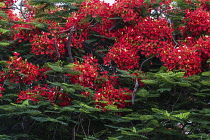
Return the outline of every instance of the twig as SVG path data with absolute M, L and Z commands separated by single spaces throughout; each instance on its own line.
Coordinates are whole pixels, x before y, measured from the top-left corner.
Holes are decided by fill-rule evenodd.
M 7 9 L 15 9 L 19 10 L 24 19 L 27 19 L 23 12 L 23 8 L 22 10 L 23 4 L 23 0 L 21 0 L 20 5 L 19 4 L 20 8 L 18 8 L 18 7 L 16 4 L 12 4 L 14 5 L 10 8 Z M 14 8 L 14 6 L 15 6 L 15 7 Z
M 83 132 L 85 136 L 86 139 L 87 137 L 87 136 L 84 129 L 81 119 L 80 120 L 80 124 Z
M 156 56 L 157 55 L 154 55 L 150 57 L 143 61 L 140 66 L 139 71 L 141 71 L 144 63 Z
M 27 19 L 23 12 L 23 8 L 22 10 L 23 4 L 23 0 L 21 0 L 20 5 L 20 9 L 19 9 L 24 19 Z
M 120 20 L 116 23 L 109 29 L 107 30 L 110 31 L 114 29 L 114 28 L 118 26 L 121 20 Z
M 75 125 L 72 129 L 72 140 L 75 140 Z
M 174 35 L 172 35 L 172 38 L 174 42 L 176 45 L 173 47 L 175 48 L 180 45 L 175 39 Z
M 73 32 L 75 30 L 75 26 L 73 26 L 70 30 L 68 38 L 67 47 L 67 49 L 69 57 L 70 63 L 73 63 L 73 59 L 72 55 L 71 46 L 70 46 L 72 38 Z
M 174 107 L 180 98 L 181 92 L 182 94 L 182 88 L 181 91 L 179 94 L 178 98 L 177 99 L 172 106 L 172 112 L 174 109 Z
M 28 129 L 26 133 L 30 133 L 29 132 L 32 128 L 36 121 L 34 120 L 32 124 L 29 129 Z
M 135 96 L 138 89 L 139 83 L 138 82 L 138 78 L 135 79 L 135 84 L 134 89 L 132 93 L 132 105 L 134 105 Z M 139 71 L 141 71 L 144 63 L 156 56 L 157 55 L 154 55 L 150 57 L 143 61 L 140 66 Z
M 60 59 L 60 55 L 57 45 L 57 37 L 55 37 L 54 44 L 54 48 L 55 48 L 58 59 Z
M 89 131 L 90 133 L 90 128 L 89 130 L 90 126 L 90 119 L 88 117 L 89 122 L 88 124 L 88 128 L 87 132 L 88 130 L 88 135 L 90 135 Z
M 136 78 L 136 81 L 133 92 L 132 93 L 132 105 L 134 105 L 135 96 L 139 85 L 138 80 L 138 78 Z
M 36 63 L 40 60 L 41 60 L 46 56 L 44 55 L 42 56 L 36 60 L 35 61 L 34 63 Z
M 52 140 L 56 140 L 56 138 L 55 137 L 58 124 L 57 122 L 53 133 L 53 135 Z

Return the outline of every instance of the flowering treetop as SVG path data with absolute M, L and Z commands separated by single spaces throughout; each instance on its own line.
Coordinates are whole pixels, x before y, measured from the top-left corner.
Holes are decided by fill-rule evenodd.
M 137 0 L 133 1 L 125 0 L 117 0 L 112 5 L 98 0 L 89 0 L 78 3 L 66 2 L 62 2 L 62 4 L 57 4 L 61 1 L 46 1 L 40 2 L 36 0 L 24 1 L 17 1 L 12 0 L 3 2 L 1 9 L 8 15 L 8 19 L 2 16 L 1 19 L 6 20 L 10 23 L 9 30 L 2 30 L 1 35 L 9 35 L 8 39 L 1 39 L 2 42 L 9 42 L 5 51 L 9 53 L 18 51 L 20 55 L 11 57 L 6 63 L 8 71 L 1 71 L 1 83 L 8 79 L 11 82 L 28 84 L 29 85 L 42 79 L 47 79 L 49 76 L 38 77 L 42 73 L 51 69 L 43 65 L 42 61 L 54 61 L 67 60 L 71 63 L 76 64 L 70 69 L 82 72 L 78 75 L 66 74 L 64 75 L 70 78 L 69 82 L 93 89 L 95 92 L 94 101 L 104 100 L 111 104 L 116 104 L 116 102 L 124 102 L 124 100 L 131 99 L 129 95 L 123 95 L 127 93 L 135 93 L 135 90 L 120 87 L 116 75 L 116 69 L 129 71 L 133 71 L 137 70 L 143 72 L 149 71 L 144 64 L 150 62 L 149 67 L 155 67 L 166 66 L 169 71 L 179 70 L 184 71 L 186 76 L 195 75 L 209 68 L 208 62 L 210 51 L 209 37 L 210 31 L 210 14 L 208 1 L 200 0 L 195 2 L 191 1 L 185 1 L 184 3 L 189 5 L 188 9 L 184 7 L 179 7 L 178 2 L 172 2 L 171 0 L 157 1 L 151 1 Z M 12 11 L 15 1 L 17 8 L 22 16 L 17 16 Z M 24 61 L 22 57 L 28 57 L 31 62 Z M 30 56 L 22 50 L 25 50 L 32 55 Z M 96 104 L 103 107 L 107 104 Z M 119 108 L 125 105 L 117 104 Z M 41 66 L 35 66 L 36 62 Z M 19 99 L 27 99 L 20 96 Z M 84 60 L 82 63 L 78 58 Z M 23 6 L 27 8 L 24 11 Z M 136 85 L 140 85 L 137 81 Z M 112 98 L 111 102 L 108 98 Z M 152 64 L 158 62 L 156 65 Z M 101 80 L 104 78 L 108 80 Z

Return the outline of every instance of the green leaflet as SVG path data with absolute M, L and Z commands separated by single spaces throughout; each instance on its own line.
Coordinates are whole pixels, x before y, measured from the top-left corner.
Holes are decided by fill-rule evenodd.
M 210 86 L 210 81 L 201 81 L 202 84 L 208 86 Z
M 202 75 L 205 76 L 210 76 L 210 71 L 206 72 L 202 72 Z
M 156 113 L 161 113 L 161 114 L 166 112 L 167 111 L 156 109 L 158 108 L 152 108 L 152 111 Z
M 179 83 L 177 84 L 180 85 L 182 87 L 190 87 L 191 85 L 191 84 L 184 82 Z
M 161 92 L 167 91 L 171 91 L 171 87 L 167 88 L 161 88 L 156 91 L 163 93 Z
M 144 128 L 146 129 L 138 130 L 137 133 L 146 133 L 150 132 L 154 130 L 154 128 Z
M 182 113 L 175 115 L 171 115 L 174 117 L 176 117 L 180 119 L 187 119 L 190 114 L 190 112 L 185 112 L 187 113 Z
M 137 91 L 136 95 L 142 97 L 148 97 L 149 96 L 149 92 L 145 89 L 139 89 L 141 90 Z
M 139 120 L 139 118 L 137 117 L 122 117 L 123 119 L 130 120 Z
M 55 64 L 49 64 L 48 62 L 47 66 L 48 64 L 48 67 L 57 72 L 63 72 L 63 71 L 62 67 L 59 66 Z
M 0 42 L 0 46 L 4 46 L 3 47 L 10 45 L 10 43 L 6 42 Z
M 104 107 L 106 110 L 114 111 L 118 110 L 117 106 L 115 105 L 108 105 Z
M 62 121 L 60 121 L 56 119 L 48 117 L 49 118 L 43 117 L 32 117 L 34 116 L 30 117 L 35 120 L 43 123 L 44 122 L 50 122 L 59 123 L 63 125 L 67 125 L 69 124 Z
M 146 84 L 157 84 L 157 81 L 155 80 L 142 80 L 140 81 Z
M 156 120 L 152 119 L 154 120 L 150 120 L 146 126 L 149 127 L 153 127 L 151 128 L 155 127 L 159 127 L 160 125 L 158 121 L 159 120 Z
M 155 117 L 152 115 L 141 115 L 140 117 L 140 121 L 141 120 L 145 121 L 153 119 Z
M 10 31 L 10 30 L 5 29 L 1 28 L 0 29 L 0 33 L 4 34 Z
M 120 140 L 118 138 L 108 137 L 108 140 Z
M 6 66 L 7 65 L 9 64 L 5 62 L 7 61 L 0 61 L 0 65 Z

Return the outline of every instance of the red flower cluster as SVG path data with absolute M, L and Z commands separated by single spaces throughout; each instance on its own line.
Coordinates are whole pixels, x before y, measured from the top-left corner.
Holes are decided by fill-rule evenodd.
M 138 69 L 141 61 L 141 56 L 146 57 L 155 56 L 160 59 L 169 70 L 185 70 L 187 75 L 192 75 L 201 72 L 201 67 L 206 67 L 206 63 L 210 56 L 210 45 L 209 41 L 210 25 L 210 14 L 208 4 L 208 0 L 198 0 L 201 2 L 196 4 L 190 0 L 185 1 L 190 4 L 203 5 L 195 10 L 186 10 L 186 14 L 182 22 L 186 24 L 181 27 L 177 27 L 168 22 L 167 18 L 161 15 L 172 12 L 174 15 L 177 11 L 170 6 L 171 0 L 161 0 L 161 2 L 152 0 L 145 2 L 142 0 L 116 0 L 114 4 L 110 5 L 99 0 L 89 0 L 81 3 L 79 11 L 72 13 L 72 16 L 67 18 L 59 16 L 66 19 L 67 23 L 63 26 L 57 22 L 41 19 L 34 16 L 39 9 L 43 9 L 43 11 L 53 15 L 57 10 L 66 10 L 59 7 L 55 10 L 44 8 L 46 5 L 30 6 L 29 1 L 25 1 L 25 5 L 29 11 L 26 14 L 27 19 L 15 18 L 10 10 L 6 13 L 11 14 L 10 21 L 13 23 L 11 29 L 14 35 L 13 39 L 25 42 L 31 42 L 31 52 L 37 55 L 45 55 L 56 58 L 54 59 L 65 57 L 66 51 L 65 45 L 69 44 L 66 39 L 70 40 L 70 47 L 77 47 L 80 51 L 83 47 L 82 43 L 97 36 L 97 41 L 101 36 L 101 41 L 106 40 L 102 37 L 113 39 L 113 46 L 109 46 L 98 44 L 98 47 L 93 47 L 93 52 L 106 48 L 110 48 L 107 53 L 102 52 L 101 62 L 103 61 L 105 65 L 109 65 L 114 62 L 117 68 L 124 70 L 132 69 L 133 70 Z M 108 72 L 101 67 L 99 67 L 98 60 L 91 56 L 85 56 L 83 63 L 75 62 L 71 69 L 81 72 L 77 75 L 73 75 L 67 74 L 73 84 L 78 84 L 92 89 L 96 92 L 94 99 L 98 108 L 103 108 L 107 105 L 115 105 L 120 109 L 130 104 L 125 101 L 131 99 L 131 91 L 125 88 L 121 88 L 115 75 L 110 76 Z M 23 60 L 17 55 L 9 59 L 7 70 L 0 72 L 0 81 L 3 82 L 6 78 L 12 82 L 30 84 L 34 81 L 39 80 L 43 78 L 47 78 L 46 75 L 37 76 L 50 69 L 46 68 L 41 69 L 33 64 Z M 20 92 L 18 101 L 29 99 L 36 102 L 42 99 L 47 100 L 56 104 L 58 100 L 64 103 L 59 106 L 69 105 L 70 99 L 67 95 L 59 91 L 55 88 L 43 87 L 38 86 L 29 90 Z M 161 4 L 155 10 L 157 11 L 162 10 L 162 14 L 155 17 L 150 17 L 150 14 L 143 12 L 151 12 L 156 5 Z M 42 25 L 47 26 L 48 32 L 42 31 Z M 174 34 L 177 29 L 184 34 Z M 82 92 L 82 94 L 89 97 L 89 92 Z M 12 0 L 4 2 L 11 6 Z M 19 22 L 14 21 L 23 21 L 27 23 Z M 0 91 L 4 89 L 0 86 Z M 36 22 L 42 23 L 35 25 Z
M 84 57 L 84 62 L 80 64 L 77 62 L 75 62 L 76 65 L 71 68 L 71 69 L 81 72 L 79 75 L 71 75 L 67 74 L 70 78 L 70 79 L 74 84 L 77 83 L 85 87 L 96 88 L 95 82 L 96 78 L 97 80 L 98 74 L 97 59 L 96 59 L 91 56 L 87 57 L 88 56 Z
M 52 103 L 52 104 L 56 104 L 60 106 L 66 106 L 70 105 L 71 100 L 69 96 L 68 98 L 68 94 L 63 93 L 59 91 L 54 87 L 50 87 L 52 88 L 47 87 L 47 85 L 43 87 L 39 86 L 36 86 L 32 89 L 24 91 L 20 91 L 22 92 L 18 93 L 18 97 L 17 102 L 20 102 L 24 100 L 28 99 L 32 101 L 37 102 L 41 100 L 46 100 Z
M 186 10 L 186 16 L 184 21 L 187 25 L 186 24 L 186 29 L 185 29 L 187 33 L 188 30 L 191 31 L 193 36 L 197 36 L 203 34 L 209 34 L 210 32 L 210 12 L 208 11 L 206 11 L 202 9 L 197 9 L 194 11 Z
M 195 43 L 195 47 L 196 47 L 201 51 L 202 55 L 201 57 L 204 58 L 204 61 L 208 59 L 209 57 L 210 59 L 210 43 L 209 39 L 210 41 L 210 36 L 202 36 L 204 37 L 200 37 Z
M 130 89 L 125 88 L 121 88 L 117 89 L 112 86 L 114 85 L 108 85 L 108 83 L 106 87 L 103 87 L 97 90 L 95 95 L 94 96 L 94 100 L 96 101 L 95 103 L 97 108 L 105 109 L 104 108 L 105 106 L 110 105 L 115 105 L 119 108 L 125 108 L 123 107 L 128 106 L 130 105 L 131 95 L 132 91 L 128 90 Z
M 33 37 L 30 41 L 32 42 L 31 47 L 31 52 L 37 55 L 43 55 L 45 54 L 55 58 L 57 56 L 56 51 L 56 47 L 59 49 L 57 50 L 62 58 L 63 57 L 65 56 L 65 44 L 64 39 L 58 38 L 54 38 L 52 35 L 52 38 L 50 38 L 51 34 L 49 33 L 41 32 L 41 35 L 37 35 L 37 34 L 33 36 Z
M 203 9 L 209 11 L 210 11 L 210 7 L 209 0 L 197 0 L 201 3 L 196 4 L 199 6 Z
M 166 44 L 172 44 L 172 34 L 173 30 L 171 26 L 169 26 L 167 20 L 165 19 L 160 19 L 162 18 L 156 19 L 148 18 L 144 18 L 143 20 L 138 22 L 137 26 L 135 27 L 134 31 L 138 33 L 134 37 L 135 42 L 140 44 L 139 47 L 140 51 L 141 49 L 141 54 L 142 54 L 148 57 L 149 56 L 156 54 L 159 54 L 165 47 L 169 47 L 170 46 Z
M 0 84 L 0 97 L 2 97 L 2 91 L 6 90 L 2 87 L 2 84 Z
M 131 25 L 120 30 L 115 33 L 111 34 L 116 37 L 117 37 L 117 41 L 107 54 L 105 58 L 104 59 L 105 64 L 107 64 L 112 60 L 116 63 L 119 68 L 124 70 L 138 68 L 140 58 L 139 54 L 145 55 L 147 57 L 152 56 L 150 55 L 160 54 L 160 52 L 166 48 L 167 49 L 168 47 L 172 47 L 173 42 L 172 41 L 172 35 L 173 29 L 170 27 L 165 19 L 161 19 L 155 20 L 151 18 L 145 18 L 138 21 L 136 26 Z
M 39 69 L 39 67 L 30 63 L 26 61 L 22 60 L 22 57 L 14 56 L 12 57 L 10 57 L 10 61 L 6 61 L 8 70 L 4 71 L 2 71 L 0 75 L 1 77 L 1 81 L 4 81 L 5 79 L 9 79 L 11 83 L 12 82 L 17 83 L 21 82 L 22 83 L 31 84 L 32 82 L 37 80 L 37 76 L 40 74 Z
M 208 64 L 206 65 L 207 60 L 210 58 L 210 43 L 209 39 L 210 41 L 210 36 L 206 36 L 199 38 L 196 42 L 194 46 L 197 47 L 201 55 L 200 58 L 201 56 L 202 62 L 204 67 L 210 68 L 210 64 Z
M 14 36 L 14 40 L 18 40 L 20 42 L 24 41 L 28 41 L 32 39 L 33 39 L 34 35 L 38 33 L 39 31 L 34 25 L 30 24 L 15 24 L 10 28 L 12 28 L 14 32 L 13 31 Z
M 117 67 L 124 70 L 138 68 L 139 64 L 138 66 L 139 58 L 140 58 L 138 54 L 138 50 L 134 49 L 136 48 L 132 46 L 132 44 L 125 42 L 126 43 L 119 42 L 121 43 L 115 43 L 113 47 L 111 48 L 109 52 L 104 59 L 104 63 L 109 65 L 110 64 L 110 60 L 113 60 L 117 65 Z
M 124 100 L 130 100 L 131 98 L 131 92 L 129 89 L 125 88 L 121 89 L 122 88 L 117 89 L 113 87 L 118 85 L 117 78 L 116 76 L 107 76 L 108 71 L 99 72 L 98 64 L 97 62 L 98 60 L 94 58 L 90 55 L 91 56 L 85 56 L 84 58 L 84 62 L 80 64 L 79 63 L 75 63 L 76 65 L 71 69 L 76 70 L 82 72 L 78 75 L 68 75 L 73 83 L 77 83 L 86 87 L 93 88 L 96 92 L 93 99 L 97 105 L 98 108 L 103 108 L 104 106 L 111 105 L 115 105 L 119 108 L 122 108 L 130 104 Z M 82 92 L 81 94 L 86 95 L 84 96 L 88 96 L 91 94 L 88 92 Z M 103 103 L 100 101 L 104 101 Z
M 193 75 L 197 73 L 201 72 L 201 61 L 200 54 L 196 47 L 180 46 L 176 48 L 168 48 L 168 50 L 164 50 L 161 54 L 161 60 L 165 63 L 164 65 L 170 70 L 176 69 L 179 70 L 186 70 L 186 75 Z

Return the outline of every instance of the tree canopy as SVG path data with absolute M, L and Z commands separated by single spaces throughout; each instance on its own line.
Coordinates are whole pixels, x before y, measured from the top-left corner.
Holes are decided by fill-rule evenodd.
M 0 138 L 7 140 L 40 140 L 44 139 L 65 140 L 77 140 L 81 139 L 88 140 L 137 140 L 141 139 L 162 140 L 210 139 L 210 123 L 209 119 L 210 113 L 209 105 L 210 101 L 210 70 L 210 4 L 209 0 L 116 0 L 112 5 L 99 0 L 21 0 L 19 6 L 15 5 L 15 0 L 0 1 L 0 126 Z M 18 10 L 20 14 L 13 13 L 14 9 Z

